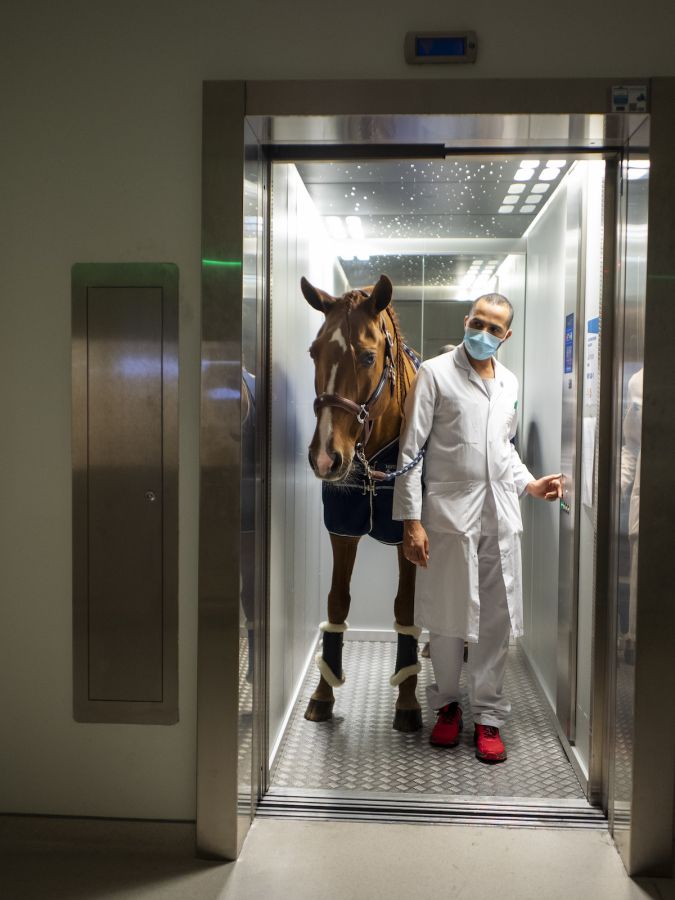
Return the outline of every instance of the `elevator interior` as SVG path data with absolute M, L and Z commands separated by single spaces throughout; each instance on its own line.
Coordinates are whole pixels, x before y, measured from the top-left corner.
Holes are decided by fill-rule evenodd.
M 332 560 L 321 513 L 320 484 L 307 465 L 306 450 L 314 427 L 312 363 L 306 351 L 320 325 L 322 317 L 306 304 L 298 289 L 301 275 L 333 294 L 372 283 L 384 271 L 394 282 L 394 303 L 408 342 L 426 358 L 436 354 L 444 344 L 461 342 L 464 316 L 473 298 L 492 289 L 507 295 L 515 307 L 514 336 L 500 351 L 500 360 L 518 375 L 521 386 L 518 450 L 535 474 L 564 470 L 570 491 L 567 508 L 524 501 L 523 556 L 525 631 L 519 651 L 532 681 L 548 709 L 583 793 L 596 804 L 591 776 L 593 755 L 594 656 L 596 649 L 594 578 L 601 322 L 607 233 L 607 189 L 616 186 L 617 154 L 572 151 L 531 144 L 516 154 L 489 150 L 448 153 L 446 158 L 403 157 L 383 159 L 299 159 L 271 163 L 269 182 L 269 272 L 249 266 L 249 288 L 254 294 L 266 276 L 269 301 L 266 326 L 259 310 L 249 319 L 251 347 L 261 347 L 254 329 L 268 328 L 266 352 L 256 365 L 269 366 L 267 435 L 269 520 L 266 582 L 268 586 L 266 733 L 271 780 L 288 723 L 302 705 L 301 687 L 317 645 L 317 626 L 324 616 Z M 393 549 L 362 539 L 353 580 L 348 640 L 378 648 L 391 642 L 396 565 Z M 624 209 L 624 226 L 634 270 L 635 316 L 640 316 L 640 270 L 646 251 L 645 210 L 648 161 L 624 157 L 617 175 L 633 205 Z M 250 190 L 249 236 L 264 240 L 254 209 L 259 183 Z M 616 624 L 618 639 L 628 632 L 625 601 Z M 334 715 L 340 716 L 339 691 Z M 345 719 L 342 728 L 357 727 Z M 305 729 L 321 727 L 304 721 Z

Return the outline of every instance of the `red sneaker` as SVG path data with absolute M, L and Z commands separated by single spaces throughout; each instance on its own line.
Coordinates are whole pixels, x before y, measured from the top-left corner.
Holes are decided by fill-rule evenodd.
M 499 733 L 499 728 L 480 724 L 475 724 L 474 741 L 476 748 L 476 758 L 483 762 L 490 763 L 496 763 L 506 760 L 507 756 L 504 744 Z
M 430 743 L 437 746 L 450 747 L 456 746 L 459 742 L 459 735 L 463 728 L 461 707 L 456 701 L 441 708 L 438 712 L 438 716 L 437 721 L 430 735 Z

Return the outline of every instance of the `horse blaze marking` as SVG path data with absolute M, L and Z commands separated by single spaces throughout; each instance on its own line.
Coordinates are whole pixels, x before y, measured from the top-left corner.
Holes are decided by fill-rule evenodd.
M 337 327 L 333 333 L 330 339 L 331 342 L 336 342 L 342 348 L 343 352 L 347 350 L 347 345 L 343 335 L 340 327 Z
M 321 475 L 330 470 L 333 461 L 327 451 L 328 443 L 332 433 L 332 412 L 330 407 L 325 407 L 321 412 L 319 423 L 319 452 L 317 456 L 317 467 Z M 325 393 L 330 394 L 334 392 L 336 376 L 338 365 L 336 362 L 332 367 Z

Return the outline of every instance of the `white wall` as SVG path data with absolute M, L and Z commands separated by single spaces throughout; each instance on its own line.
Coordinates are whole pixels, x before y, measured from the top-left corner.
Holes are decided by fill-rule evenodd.
M 345 0 L 336 16 L 302 0 L 289 7 L 263 0 L 161 0 L 103 2 L 31 0 L 4 5 L 0 35 L 0 107 L 2 111 L 0 227 L 0 406 L 4 424 L 0 447 L 0 643 L 0 707 L 3 711 L 3 739 L 0 743 L 0 808 L 11 811 L 181 818 L 194 818 L 197 555 L 201 82 L 208 78 L 446 77 L 450 78 L 598 76 L 626 73 L 675 74 L 671 36 L 675 29 L 675 6 L 668 0 L 645 2 L 636 17 L 634 4 L 620 0 L 611 7 L 611 28 L 604 5 L 572 0 L 564 8 L 527 1 L 507 4 L 462 0 L 451 9 L 430 0 L 414 4 L 393 0 L 385 6 Z M 180 723 L 171 728 L 74 724 L 71 714 L 70 426 L 70 265 L 77 261 L 172 261 L 180 267 Z M 476 27 L 481 41 L 478 64 L 449 70 L 406 66 L 402 53 L 403 33 L 412 27 L 441 28 L 449 25 Z

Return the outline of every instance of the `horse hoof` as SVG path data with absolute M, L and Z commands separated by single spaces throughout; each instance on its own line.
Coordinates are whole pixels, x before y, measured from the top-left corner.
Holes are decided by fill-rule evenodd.
M 332 713 L 334 700 L 320 700 L 311 698 L 304 715 L 305 719 L 316 722 L 329 721 L 332 717 Z
M 393 723 L 393 729 L 405 733 L 410 733 L 421 729 L 423 725 L 421 711 L 420 709 L 397 709 L 395 711 L 395 715 Z

